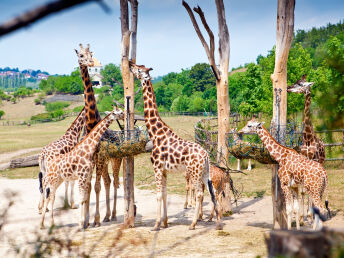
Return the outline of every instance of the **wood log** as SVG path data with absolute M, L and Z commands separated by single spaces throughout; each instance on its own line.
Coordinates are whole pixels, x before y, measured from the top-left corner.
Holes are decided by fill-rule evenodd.
M 33 155 L 26 157 L 22 158 L 14 159 L 10 161 L 10 168 L 16 168 L 29 167 L 36 166 L 40 165 L 38 163 L 39 154 L 35 154 L 37 155 Z
M 343 252 L 344 236 L 344 229 L 330 229 L 325 227 L 320 231 L 301 231 L 275 230 L 265 234 L 265 240 L 267 245 L 269 257 L 320 257 L 338 257 L 339 253 Z

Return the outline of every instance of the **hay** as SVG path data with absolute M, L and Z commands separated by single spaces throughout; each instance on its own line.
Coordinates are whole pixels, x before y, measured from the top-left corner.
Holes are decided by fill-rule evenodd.
M 263 164 L 277 164 L 277 162 L 272 158 L 267 150 L 258 145 L 241 143 L 241 144 L 237 145 L 233 145 L 229 147 L 228 148 L 229 151 L 235 158 L 240 159 L 253 159 Z
M 124 157 L 137 155 L 142 153 L 147 152 L 145 147 L 149 140 L 143 138 L 138 141 L 133 142 L 131 141 L 125 141 L 119 144 L 120 143 L 114 143 L 106 141 L 101 141 L 99 147 L 98 155 L 102 156 L 103 157 L 109 157 L 122 158 Z

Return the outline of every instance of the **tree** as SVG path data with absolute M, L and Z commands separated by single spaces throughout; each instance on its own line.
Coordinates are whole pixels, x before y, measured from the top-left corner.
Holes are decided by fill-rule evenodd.
M 102 82 L 107 85 L 114 87 L 120 83 L 120 84 L 124 83 L 122 81 L 122 77 L 120 68 L 119 66 L 112 63 L 110 63 L 106 65 L 105 66 L 101 72 L 101 74 L 103 77 Z
M 215 0 L 218 20 L 219 42 L 219 67 L 216 66 L 214 54 L 215 51 L 214 36 L 212 31 L 208 25 L 203 12 L 199 6 L 193 9 L 199 16 L 203 25 L 209 36 L 210 42 L 210 47 L 206 42 L 202 34 L 192 11 L 188 4 L 184 0 L 182 3 L 188 13 L 197 34 L 204 48 L 208 58 L 211 69 L 216 79 L 217 97 L 218 127 L 218 139 L 217 160 L 221 165 L 223 162 L 223 157 L 227 158 L 229 154 L 226 144 L 226 136 L 229 131 L 229 126 L 230 108 L 229 104 L 228 81 L 229 51 L 230 53 L 229 40 L 229 34 L 225 16 L 225 10 L 223 0 Z
M 5 114 L 6 113 L 2 110 L 0 110 L 0 121 L 1 119 Z
M 275 66 L 273 74 L 271 74 L 271 79 L 273 83 L 273 118 L 271 122 L 272 127 L 278 128 L 281 125 L 286 125 L 287 119 L 287 66 L 289 51 L 292 42 L 294 27 L 294 16 L 295 0 L 278 0 L 277 15 L 276 51 L 275 52 Z M 288 228 L 287 227 L 285 212 L 285 204 L 283 195 L 278 176 L 278 165 L 272 165 L 272 189 L 273 211 L 273 226 L 274 228 L 277 221 L 282 229 Z M 278 129 L 273 131 L 273 136 L 278 139 L 284 139 L 285 133 L 285 128 L 280 130 Z M 276 105 L 276 100 L 280 101 L 279 105 Z

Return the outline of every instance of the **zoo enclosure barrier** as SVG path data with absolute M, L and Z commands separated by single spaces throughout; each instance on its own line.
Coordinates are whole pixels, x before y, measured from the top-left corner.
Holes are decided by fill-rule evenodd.
M 263 164 L 275 164 L 276 162 L 269 154 L 269 153 L 264 147 L 257 134 L 244 134 L 240 141 L 234 139 L 233 132 L 227 134 L 227 147 L 231 155 L 230 156 L 241 159 L 254 159 Z M 217 152 L 217 117 L 212 117 L 210 118 L 204 118 L 199 120 L 195 126 L 195 140 L 210 152 L 211 159 L 216 160 Z M 326 161 L 331 161 L 344 160 L 343 152 L 344 152 L 344 129 L 336 129 L 332 130 L 328 130 L 316 131 L 316 132 L 324 142 L 325 148 L 327 149 L 326 154 Z M 279 140 L 284 145 L 299 151 L 302 144 L 303 125 L 292 122 L 285 125 L 281 125 L 279 130 L 284 131 L 284 138 Z M 231 116 L 230 123 L 230 127 L 234 128 L 238 126 L 238 120 L 233 116 Z M 340 153 L 332 150 L 333 147 L 343 147 Z M 239 120 L 248 120 L 248 118 L 243 118 Z M 336 137 L 333 137 L 333 133 L 337 133 Z M 333 142 L 333 138 L 335 138 L 335 142 Z M 338 157 L 332 157 L 334 155 Z

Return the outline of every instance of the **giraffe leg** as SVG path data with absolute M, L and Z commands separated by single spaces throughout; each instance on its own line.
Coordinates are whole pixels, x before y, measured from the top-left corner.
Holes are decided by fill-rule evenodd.
M 71 209 L 76 209 L 78 208 L 76 204 L 75 205 L 74 196 L 74 190 L 75 180 L 73 180 L 69 182 L 70 184 L 70 203 Z
M 194 216 L 191 224 L 189 228 L 190 230 L 194 230 L 197 223 L 197 221 L 199 217 L 201 201 L 203 197 L 202 184 L 201 178 L 198 177 L 200 176 L 195 176 L 193 179 L 194 184 L 195 184 L 196 202 L 196 206 Z
M 51 194 L 51 215 L 50 226 L 53 227 L 54 225 L 54 221 L 53 210 L 55 198 L 55 190 L 53 190 Z
M 296 226 L 297 230 L 300 230 L 300 212 L 299 201 L 298 203 L 299 196 L 298 192 L 299 190 L 298 186 L 294 188 L 293 193 L 293 207 L 294 211 L 296 214 L 295 213 Z
M 122 160 L 121 158 L 117 158 L 115 159 L 111 159 L 111 163 L 113 172 L 113 181 L 114 193 L 113 208 L 111 217 L 111 221 L 115 221 L 117 220 L 116 213 L 117 195 L 117 190 L 119 187 L 119 173 Z
M 100 226 L 100 217 L 99 206 L 99 202 L 101 187 L 101 179 L 103 167 L 101 163 L 100 165 L 97 158 L 95 158 L 96 164 L 96 181 L 94 187 L 94 188 L 96 195 L 96 209 L 94 221 L 93 226 L 98 227 Z
M 89 220 L 90 216 L 89 214 L 90 214 L 89 210 L 90 206 L 90 202 L 91 186 L 92 188 L 91 184 L 92 174 L 91 175 L 91 179 L 90 177 L 87 189 L 87 195 L 86 210 L 85 221 L 88 228 L 89 224 Z
M 65 183 L 65 195 L 64 204 L 64 208 L 69 208 L 68 196 L 68 192 L 69 182 L 67 181 L 63 182 Z
M 251 159 L 249 159 L 248 162 L 248 166 L 247 170 L 250 171 L 252 170 Z
M 110 206 L 110 191 L 111 179 L 108 173 L 108 161 L 104 162 L 104 168 L 103 166 L 102 176 L 104 183 L 106 195 L 106 214 L 103 220 L 103 222 L 109 222 L 110 220 L 111 211 Z
M 152 231 L 156 231 L 160 230 L 161 216 L 161 206 L 162 200 L 163 176 L 163 171 L 157 168 L 155 168 L 155 178 L 157 190 L 157 215 L 155 225 Z
M 163 208 L 162 225 L 163 228 L 167 228 L 168 226 L 167 208 L 167 177 L 166 173 L 163 174 L 162 187 L 162 194 Z
M 201 199 L 200 206 L 200 211 L 198 220 L 202 220 L 203 218 L 203 207 L 204 193 L 205 187 L 203 183 L 202 184 L 202 189 L 203 195 Z
M 50 200 L 50 194 L 48 197 L 44 197 L 44 204 L 41 218 L 40 227 L 42 229 L 44 229 L 45 228 L 44 223 L 45 215 L 47 211 L 47 208 L 49 204 Z
M 190 188 L 189 181 L 189 176 L 185 175 L 186 183 L 186 188 L 185 186 L 186 190 L 186 194 L 185 198 L 184 209 L 187 209 L 188 205 L 189 192 Z
M 88 227 L 87 216 L 87 211 L 88 193 L 88 183 L 85 183 L 85 185 L 82 185 L 79 178 L 79 183 L 80 201 L 80 211 L 81 213 L 80 218 L 79 225 L 81 229 L 85 229 Z
M 291 225 L 293 212 L 293 199 L 290 188 L 288 187 L 288 183 L 284 184 L 281 181 L 281 187 L 284 194 L 285 199 L 286 203 L 286 207 L 287 223 L 287 229 L 289 230 L 291 229 Z

